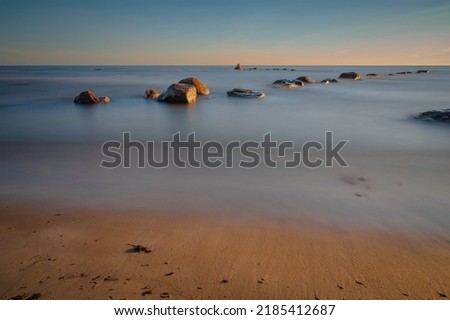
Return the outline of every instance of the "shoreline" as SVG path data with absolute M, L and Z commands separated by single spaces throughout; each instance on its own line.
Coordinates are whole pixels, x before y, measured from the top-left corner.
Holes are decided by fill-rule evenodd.
M 280 219 L 244 216 L 207 215 L 190 212 L 159 211 L 142 214 L 139 210 L 71 208 L 39 203 L 9 204 L 0 206 L 0 275 L 1 299 L 25 298 L 38 294 L 40 299 L 323 299 L 448 299 L 450 292 L 450 240 L 444 237 L 434 237 L 419 233 L 410 235 L 353 226 L 344 227 L 324 222 L 314 224 L 293 217 Z M 133 253 L 129 244 L 140 244 L 148 247 L 152 252 Z

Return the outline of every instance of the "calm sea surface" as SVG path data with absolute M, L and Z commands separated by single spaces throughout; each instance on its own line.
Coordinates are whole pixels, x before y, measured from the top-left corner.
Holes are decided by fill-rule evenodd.
M 439 108 L 450 108 L 450 67 L 431 67 L 429 74 L 407 74 L 329 84 L 313 84 L 291 89 L 273 88 L 271 84 L 274 80 L 308 75 L 319 81 L 325 78 L 337 78 L 341 72 L 351 71 L 382 74 L 416 70 L 424 67 L 320 67 L 286 66 L 287 70 L 265 70 L 272 67 L 258 66 L 258 70 L 238 72 L 223 66 L 59 67 L 0 67 L 0 200 L 72 201 L 93 206 L 119 206 L 158 210 L 166 208 L 238 215 L 247 214 L 276 217 L 292 215 L 337 223 L 358 222 L 381 227 L 398 227 L 446 233 L 450 232 L 450 125 L 413 120 L 411 116 L 422 111 Z M 340 168 L 254 169 L 127 169 L 106 170 L 98 167 L 102 158 L 99 145 L 110 139 L 120 140 L 124 131 L 130 132 L 135 140 L 168 140 L 176 131 L 184 135 L 194 131 L 201 141 L 261 140 L 264 133 L 271 132 L 274 140 L 292 140 L 298 145 L 310 140 L 324 141 L 324 131 L 333 131 L 335 139 L 350 140 L 342 153 L 351 167 L 344 169 Z M 168 105 L 145 99 L 144 93 L 147 88 L 163 90 L 171 84 L 190 76 L 198 77 L 211 89 L 211 96 L 201 97 L 191 107 Z M 86 107 L 75 105 L 72 100 L 79 92 L 91 89 L 98 96 L 110 96 L 111 104 Z M 229 98 L 225 91 L 240 87 L 265 91 L 266 97 L 260 100 Z M 355 183 L 349 183 L 349 178 L 365 177 Z

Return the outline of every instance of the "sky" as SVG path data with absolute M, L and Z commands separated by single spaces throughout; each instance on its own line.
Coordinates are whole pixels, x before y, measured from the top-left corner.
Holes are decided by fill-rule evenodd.
M 28 0 L 0 0 L 0 65 L 232 65 L 239 62 L 245 65 L 450 65 L 450 0 L 379 0 L 375 1 L 347 0 L 289 0 L 270 1 L 240 0 L 215 1 L 197 0 L 112 0 L 104 1 Z

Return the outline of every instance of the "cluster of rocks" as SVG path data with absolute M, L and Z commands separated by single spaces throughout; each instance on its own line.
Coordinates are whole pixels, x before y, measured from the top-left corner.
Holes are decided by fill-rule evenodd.
M 421 69 L 414 72 L 412 71 L 400 71 L 395 73 L 391 73 L 385 74 L 384 75 L 391 76 L 399 75 L 416 74 L 428 73 L 430 72 L 429 69 Z M 383 76 L 383 75 L 383 74 L 372 73 L 368 73 L 367 75 L 366 73 L 366 77 L 372 77 L 370 78 Z
M 108 96 L 104 96 L 97 98 L 93 92 L 91 91 L 84 91 L 74 98 L 74 103 L 86 105 L 90 105 L 102 103 L 105 104 L 109 103 L 111 101 L 109 97 Z
M 171 85 L 159 95 L 156 98 L 157 101 L 169 103 L 188 103 L 188 104 L 196 102 L 197 98 L 197 95 L 210 95 L 210 90 L 199 78 L 190 77 L 181 80 L 177 83 Z M 147 89 L 146 94 L 151 89 Z M 150 98 L 148 94 L 146 98 Z
M 146 89 L 145 94 L 146 98 L 149 99 L 167 103 L 181 103 L 188 104 L 195 103 L 198 95 L 209 95 L 211 90 L 199 79 L 194 77 L 190 77 L 181 80 L 177 83 L 172 84 L 160 94 L 156 89 Z M 317 83 L 311 76 L 300 76 L 293 80 L 285 79 L 281 79 L 274 81 L 272 85 L 276 87 L 282 87 L 293 88 L 310 84 Z M 92 91 L 84 91 L 75 97 L 74 102 L 78 104 L 89 105 L 97 104 L 101 103 L 105 104 L 111 101 L 109 97 L 105 96 L 97 98 Z M 450 117 L 450 109 L 443 109 L 441 110 L 435 110 L 424 112 L 415 117 L 419 119 L 430 120 L 449 121 Z M 265 92 L 249 89 L 235 88 L 227 92 L 227 95 L 231 97 L 256 98 L 261 98 L 265 97 Z M 362 80 L 361 74 L 354 72 L 345 72 L 340 74 L 339 79 L 348 80 Z M 328 84 L 333 83 L 338 83 L 339 81 L 333 78 L 327 78 L 320 81 L 320 83 Z M 244 70 L 241 64 L 237 64 L 234 70 Z M 377 73 L 368 73 L 366 77 L 378 77 Z M 417 73 L 429 73 L 428 69 L 415 71 Z M 407 71 L 405 72 L 397 72 L 397 74 L 411 74 L 412 72 Z M 257 70 L 257 67 L 248 70 Z M 281 70 L 287 70 L 286 67 Z M 278 71 L 278 68 L 273 69 Z M 295 72 L 295 69 L 290 70 Z

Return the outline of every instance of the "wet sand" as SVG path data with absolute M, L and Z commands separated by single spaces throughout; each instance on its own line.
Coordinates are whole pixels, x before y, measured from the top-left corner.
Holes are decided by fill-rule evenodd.
M 390 230 L 376 230 L 359 226 L 341 226 L 325 221 L 320 222 L 291 217 L 269 218 L 247 216 L 241 217 L 185 212 L 181 214 L 170 210 L 166 212 L 130 211 L 119 209 L 102 210 L 45 203 L 23 203 L 19 205 L 3 201 L 0 208 L 0 298 L 77 299 L 448 299 L 450 292 L 450 238 L 443 236 L 433 236 L 422 233 L 404 234 Z M 152 252 L 133 252 L 132 244 L 141 244 Z

